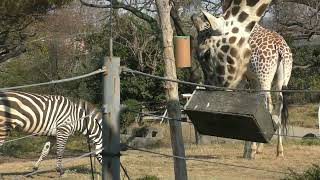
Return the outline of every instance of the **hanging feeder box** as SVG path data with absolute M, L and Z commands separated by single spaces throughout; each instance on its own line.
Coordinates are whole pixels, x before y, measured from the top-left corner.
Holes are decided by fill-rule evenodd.
M 197 90 L 191 96 L 184 109 L 196 128 L 201 134 L 221 137 L 266 143 L 270 141 L 277 128 L 270 114 L 264 104 L 264 99 L 261 94 L 242 92 L 219 91 Z
M 176 63 L 176 67 L 180 68 L 191 67 L 191 55 L 190 40 L 190 36 L 174 36 L 174 51 Z

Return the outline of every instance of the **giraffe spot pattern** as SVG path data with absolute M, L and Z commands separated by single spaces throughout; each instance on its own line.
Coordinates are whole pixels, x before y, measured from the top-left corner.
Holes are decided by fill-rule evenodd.
M 232 15 L 235 16 L 237 15 L 240 10 L 240 7 L 238 6 L 234 6 L 232 9 Z
M 253 21 L 251 22 L 247 25 L 245 29 L 247 32 L 251 32 L 251 31 L 255 25 L 256 23 L 257 22 Z
M 242 46 L 245 40 L 245 38 L 241 37 L 238 43 L 239 48 L 241 46 Z
M 218 59 L 220 60 L 224 59 L 224 54 L 220 52 L 218 54 Z
M 234 4 L 236 5 L 240 5 L 242 0 L 234 0 Z
M 261 15 L 262 17 L 262 15 L 265 11 L 268 6 L 268 4 L 264 4 L 260 6 L 257 10 L 256 15 L 260 17 Z
M 238 21 L 242 23 L 243 22 L 247 19 L 249 15 L 245 12 L 243 10 L 238 17 Z
M 228 11 L 226 11 L 224 18 L 224 19 L 228 19 L 229 18 L 231 13 L 229 9 Z
M 260 1 L 258 0 L 247 0 L 247 6 L 253 7 L 254 6 Z
M 226 38 L 222 38 L 222 43 L 226 43 Z
M 220 47 L 220 40 L 218 40 L 216 44 L 216 47 Z
M 228 64 L 232 64 L 231 65 L 235 64 L 235 61 L 229 56 L 227 56 L 227 60 Z
M 234 69 L 236 68 L 230 65 L 227 65 L 228 72 L 231 74 L 234 74 L 236 69 Z
M 229 45 L 223 45 L 221 48 L 222 51 L 226 53 L 227 53 L 230 48 Z
M 238 33 L 239 32 L 239 28 L 235 27 L 232 29 L 232 33 Z
M 238 56 L 238 52 L 237 49 L 233 48 L 231 48 L 230 53 L 231 56 L 236 57 Z
M 229 43 L 231 44 L 236 43 L 234 42 L 238 39 L 234 36 L 229 38 Z

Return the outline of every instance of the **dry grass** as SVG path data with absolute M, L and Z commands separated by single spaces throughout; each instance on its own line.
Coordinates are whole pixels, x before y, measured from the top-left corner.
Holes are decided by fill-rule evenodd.
M 307 105 L 303 105 L 299 106 L 300 105 L 289 106 L 289 123 L 292 125 L 310 128 L 318 128 L 318 111 L 319 105 L 317 104 L 305 104 Z
M 192 157 L 205 159 L 213 162 L 233 164 L 238 165 L 277 171 L 287 172 L 288 168 L 295 170 L 297 172 L 301 172 L 313 163 L 319 163 L 320 155 L 320 150 L 319 146 L 306 146 L 291 144 L 285 145 L 285 158 L 277 158 L 275 155 L 275 144 L 265 145 L 263 154 L 259 154 L 255 160 L 246 160 L 241 158 L 243 147 L 242 143 L 238 142 L 232 143 L 205 145 L 190 145 L 186 146 L 186 153 L 187 157 Z M 205 179 L 212 180 L 217 179 L 222 180 L 237 179 L 279 179 L 284 177 L 284 174 L 273 173 L 241 168 L 225 166 L 217 164 L 192 161 L 187 161 L 188 172 L 188 176 L 190 180 Z M 123 152 L 121 160 L 132 179 L 134 179 L 148 175 L 153 175 L 163 179 L 174 179 L 173 166 L 173 161 L 172 159 L 137 151 L 130 150 Z M 4 180 L 11 179 L 31 179 L 20 176 L 24 173 L 30 172 L 32 165 L 32 161 L 21 160 L 15 159 L 14 162 L 0 164 L 1 173 Z M 90 179 L 90 168 L 88 158 L 83 158 L 72 162 L 63 163 L 66 170 L 66 172 L 61 179 Z M 41 173 L 33 177 L 33 179 L 50 179 L 58 177 L 54 171 L 55 160 L 47 160 L 42 165 L 41 170 L 51 170 L 48 172 Z M 171 147 L 165 148 L 156 148 L 151 150 L 162 153 L 171 154 Z M 97 170 L 100 171 L 99 165 Z
M 276 158 L 276 143 L 273 141 L 265 146 L 263 154 L 259 154 L 255 160 L 247 160 L 242 158 L 243 148 L 243 142 L 235 140 L 228 140 L 221 138 L 211 138 L 212 145 L 194 145 L 194 130 L 192 125 L 183 123 L 182 130 L 187 157 L 200 158 L 214 162 L 231 164 L 276 171 L 287 172 L 289 168 L 297 172 L 301 172 L 311 166 L 312 163 L 319 164 L 320 160 L 320 146 L 314 145 L 306 145 L 309 143 L 302 143 L 300 139 L 292 140 L 284 140 L 285 158 Z M 267 179 L 279 179 L 284 178 L 285 174 L 266 172 L 242 168 L 226 166 L 219 164 L 191 161 L 187 161 L 188 175 L 189 179 L 194 180 L 216 180 Z M 137 179 L 149 175 L 157 176 L 161 179 L 174 179 L 173 164 L 172 159 L 137 151 L 130 150 L 123 152 L 121 160 L 132 179 Z M 25 159 L 0 156 L 0 174 L 2 174 L 2 179 L 32 179 L 21 176 L 31 170 L 36 157 L 27 156 Z M 312 104 L 302 107 L 290 107 L 289 111 L 291 124 L 307 127 L 315 127 L 317 124 L 317 106 Z M 63 163 L 66 172 L 61 179 L 90 179 L 90 167 L 88 158 L 83 158 L 73 162 Z M 152 124 L 152 126 L 162 129 L 164 136 L 158 147 L 154 147 L 150 150 L 168 154 L 172 154 L 171 147 L 169 126 L 166 124 L 161 125 L 157 124 Z M 55 170 L 55 159 L 44 161 L 40 169 L 45 171 L 44 172 L 34 176 L 33 179 L 52 179 L 57 177 Z M 80 152 L 75 151 L 81 147 L 84 149 L 85 140 L 81 141 L 77 141 L 69 142 L 66 154 L 69 158 L 70 155 L 77 156 Z M 97 172 L 100 172 L 100 166 L 97 162 Z M 100 175 L 96 173 L 97 179 L 101 179 Z M 120 176 L 124 177 L 123 172 Z

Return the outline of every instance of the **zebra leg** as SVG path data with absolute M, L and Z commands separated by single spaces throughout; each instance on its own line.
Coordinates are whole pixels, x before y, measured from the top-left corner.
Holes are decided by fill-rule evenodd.
M 62 159 L 65 147 L 65 145 L 69 136 L 69 133 L 65 132 L 67 131 L 59 130 L 58 128 L 57 133 L 56 139 L 57 143 L 57 154 L 56 171 L 58 172 L 60 176 L 64 173 L 62 167 Z
M 3 125 L 1 120 L 0 118 L 0 146 L 2 146 L 4 144 L 5 140 L 7 137 L 9 133 L 9 129 L 6 125 L 5 126 L 3 122 Z
M 245 141 L 244 145 L 244 149 L 243 158 L 249 159 L 250 149 L 250 142 L 249 141 Z
M 40 156 L 38 160 L 34 165 L 33 167 L 33 171 L 39 170 L 38 169 L 40 164 L 44 158 L 48 155 L 54 144 L 55 139 L 54 139 L 50 137 L 49 136 L 49 141 L 46 142 L 43 148 Z

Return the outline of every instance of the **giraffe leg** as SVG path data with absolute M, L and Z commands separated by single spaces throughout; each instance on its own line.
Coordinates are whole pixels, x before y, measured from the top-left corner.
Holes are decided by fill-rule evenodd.
M 282 138 L 282 134 L 281 136 L 282 131 L 281 124 L 278 129 L 278 136 L 277 151 L 277 155 L 278 157 L 282 157 L 284 156 L 283 152 L 284 150 L 283 151 Z
M 257 154 L 261 154 L 264 146 L 264 143 L 258 143 L 257 150 Z
M 39 157 L 38 161 L 36 161 L 33 167 L 33 171 L 39 170 L 38 169 L 42 161 L 49 153 L 53 146 L 55 139 L 54 139 L 50 137 L 49 136 L 49 141 L 46 142 L 42 150 L 40 157 Z
M 67 131 L 59 130 L 58 128 L 57 133 L 56 139 L 57 145 L 56 144 L 57 150 L 57 156 L 56 169 L 57 173 L 61 176 L 64 173 L 62 167 L 62 159 L 65 147 L 65 145 L 69 136 L 69 133 L 65 132 Z
M 282 92 L 277 92 L 276 94 L 276 98 L 275 111 L 274 113 L 278 118 L 280 120 L 277 134 L 278 135 L 277 152 L 277 156 L 283 157 L 283 153 L 282 136 L 283 128 L 286 124 L 285 122 L 284 124 L 282 123 L 286 121 L 282 115 L 282 111 L 284 107 L 283 95 Z M 282 90 L 282 88 L 284 85 L 284 72 L 283 63 L 282 61 L 279 65 L 277 72 L 276 84 L 275 90 Z
M 245 141 L 244 150 L 243 158 L 248 159 L 255 159 L 255 156 L 257 152 L 257 147 L 256 142 Z
M 257 144 L 258 143 L 254 142 L 245 141 L 244 149 L 243 158 L 250 159 L 255 159 L 255 156 L 257 152 Z M 257 89 L 259 86 L 259 81 L 258 83 L 257 79 L 253 78 L 249 78 L 250 76 L 247 77 L 249 88 L 252 89 Z
M 255 156 L 257 152 L 257 143 L 256 142 L 252 142 L 251 144 L 251 148 L 250 159 L 255 159 Z

